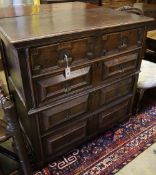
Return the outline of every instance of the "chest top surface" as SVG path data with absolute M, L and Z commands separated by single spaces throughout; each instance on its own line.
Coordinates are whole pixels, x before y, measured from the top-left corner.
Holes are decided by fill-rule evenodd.
M 97 8 L 92 8 L 88 9 L 84 8 L 80 9 L 68 8 L 68 10 L 64 10 L 60 11 L 55 10 L 46 14 L 40 14 L 40 13 L 33 15 L 14 17 L 10 18 L 6 18 L 0 19 L 0 29 L 1 35 L 5 36 L 10 43 L 19 43 L 27 41 L 31 41 L 33 40 L 47 38 L 68 34 L 83 32 L 96 30 L 101 29 L 105 29 L 127 25 L 136 24 L 147 23 L 153 20 L 147 17 L 142 16 L 142 17 L 134 14 L 130 14 L 123 12 L 116 11 L 106 8 L 100 7 L 102 8 Z

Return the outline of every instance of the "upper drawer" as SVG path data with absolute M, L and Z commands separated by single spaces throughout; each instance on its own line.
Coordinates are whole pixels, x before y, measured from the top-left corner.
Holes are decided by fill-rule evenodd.
M 71 146 L 73 144 L 78 142 L 79 141 L 83 140 L 87 135 L 87 121 L 85 120 L 80 121 L 72 122 L 59 129 L 58 129 L 52 133 L 51 133 L 47 136 L 43 138 L 42 142 L 43 144 L 44 156 L 50 156 L 54 153 L 61 150 L 62 151 L 61 149 L 64 149 Z
M 77 63 L 88 59 L 92 57 L 93 55 L 92 50 L 93 45 L 92 44 L 92 38 L 90 37 L 88 38 L 86 38 L 69 41 L 60 43 L 43 46 L 32 48 L 30 49 L 30 53 L 32 72 L 34 74 L 39 74 L 49 70 L 52 70 L 64 67 L 68 66 L 67 65 L 67 63 L 65 59 L 66 55 L 68 58 L 68 63 L 70 66 Z
M 102 77 L 103 81 L 104 79 L 118 76 L 122 75 L 124 72 L 124 74 L 132 72 L 137 70 L 138 66 L 138 62 L 140 57 L 139 58 L 139 53 L 137 52 L 133 52 L 129 53 L 117 56 L 110 58 L 107 59 L 103 61 L 103 73 Z
M 114 52 L 117 52 L 122 51 L 128 49 L 137 48 L 135 47 L 141 46 L 144 36 L 144 30 L 139 28 L 140 29 L 135 29 L 119 32 L 115 33 L 105 34 L 102 36 L 102 55 L 108 55 Z
M 136 77 L 134 76 L 132 77 L 130 77 L 117 82 L 117 83 L 112 84 L 111 86 L 105 87 L 101 89 L 100 90 L 100 104 L 101 106 L 109 103 L 120 98 L 129 94 L 132 94 L 134 86 L 135 80 Z
M 71 70 L 71 74 L 69 78 L 66 78 L 63 71 L 57 74 L 42 78 L 35 80 L 34 81 L 35 92 L 36 96 L 37 104 L 44 104 L 48 102 L 50 100 L 54 100 L 69 96 L 73 94 L 73 93 L 80 92 L 80 91 L 88 89 L 92 84 L 92 70 L 91 66 L 86 66 L 88 67 L 83 67 L 79 69 L 73 70 Z
M 33 75 L 41 74 L 48 71 L 56 70 L 60 68 L 64 68 L 68 65 L 67 64 L 71 67 L 77 64 L 78 63 L 83 63 L 83 62 L 96 57 L 111 54 L 115 52 L 117 53 L 124 50 L 129 49 L 136 48 L 142 44 L 144 34 L 144 30 L 139 28 L 140 29 L 133 29 L 125 31 L 107 34 L 104 34 L 99 36 L 95 36 L 84 38 L 58 43 L 41 46 L 31 48 L 30 51 L 30 60 L 32 72 Z

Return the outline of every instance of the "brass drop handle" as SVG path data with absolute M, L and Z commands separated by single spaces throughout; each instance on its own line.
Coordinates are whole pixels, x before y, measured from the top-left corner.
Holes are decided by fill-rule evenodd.
M 105 56 L 107 51 L 106 49 L 103 49 L 102 54 L 102 56 Z
M 71 87 L 66 87 L 64 90 L 65 93 L 67 93 L 71 91 Z
M 65 117 L 66 120 L 70 119 L 70 116 L 68 112 Z
M 40 72 L 41 68 L 41 65 L 35 65 L 33 69 L 33 71 L 37 73 Z
M 68 88 L 65 88 L 64 91 L 64 93 L 67 93 L 68 92 Z
M 69 93 L 70 92 L 72 88 L 71 89 L 70 82 L 69 81 L 65 81 L 64 88 L 64 93 Z
M 127 48 L 127 44 L 123 42 L 118 48 L 119 50 L 124 49 L 125 49 Z
M 70 69 L 68 61 L 68 57 L 65 53 L 64 58 L 64 59 L 66 63 L 65 74 L 65 78 L 69 78 L 71 75 L 71 67 Z
M 91 51 L 87 53 L 87 58 L 91 59 L 95 58 L 94 57 L 93 51 L 92 53 Z
M 69 118 L 68 114 L 65 118 L 67 121 Z
M 121 37 L 121 43 L 118 47 L 119 50 L 126 49 L 128 45 L 128 38 L 127 37 L 123 37 L 122 39 Z

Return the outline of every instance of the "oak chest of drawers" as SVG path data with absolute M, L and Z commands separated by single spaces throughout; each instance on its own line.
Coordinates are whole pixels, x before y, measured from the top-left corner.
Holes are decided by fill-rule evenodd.
M 135 15 L 122 12 L 118 12 L 105 8 L 95 8 L 91 9 L 69 10 L 65 12 L 59 12 L 44 14 L 1 19 L 0 21 L 1 31 L 1 45 L 3 52 L 3 58 L 6 69 L 6 73 L 9 89 L 15 102 L 18 115 L 36 157 L 35 163 L 45 163 L 58 156 L 88 139 L 122 121 L 128 119 L 132 110 L 132 106 L 141 60 L 143 53 L 144 39 L 146 35 L 146 27 L 151 20 L 149 17 L 142 17 Z M 66 72 L 67 68 L 71 69 Z

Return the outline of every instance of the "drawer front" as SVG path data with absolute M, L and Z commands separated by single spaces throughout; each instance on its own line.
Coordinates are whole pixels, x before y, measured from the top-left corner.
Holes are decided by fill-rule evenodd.
M 115 52 L 123 51 L 123 50 L 135 48 L 141 46 L 143 40 L 144 34 L 144 30 L 140 28 L 138 29 L 134 29 L 121 32 L 106 34 L 102 36 L 102 47 L 103 47 L 102 51 L 102 55 L 108 55 Z
M 89 99 L 90 101 L 89 95 L 85 95 L 85 96 L 80 97 L 76 99 L 68 101 L 59 105 L 55 107 L 53 107 L 45 111 L 41 112 L 39 118 L 40 128 L 42 132 L 46 131 L 49 129 L 53 128 L 53 127 L 58 125 L 64 122 L 77 117 L 83 117 L 80 115 L 84 114 L 83 115 L 89 111 Z
M 64 74 L 64 72 L 58 73 L 60 74 L 52 75 L 52 76 L 35 80 L 34 79 L 35 91 L 37 102 L 37 104 L 46 103 L 51 99 L 55 100 L 58 99 L 71 95 L 76 92 L 84 90 L 90 87 L 91 85 L 92 80 L 91 79 L 91 75 L 92 69 L 91 71 L 91 66 L 87 66 L 76 70 L 71 70 L 71 74 L 69 78 L 66 78 Z
M 46 155 L 51 155 L 51 154 L 56 152 L 73 144 L 76 142 L 81 140 L 85 138 L 87 134 L 87 121 L 81 121 L 77 122 L 71 123 L 60 129 L 55 131 L 55 132 L 50 134 L 50 135 L 43 139 L 43 148 Z
M 129 110 L 130 100 L 126 100 L 114 106 L 112 106 L 108 108 L 104 111 L 99 114 L 99 129 L 102 130 L 104 129 L 105 130 L 122 121 L 129 117 L 129 112 L 130 112 Z
M 54 44 L 45 46 L 38 47 L 30 49 L 32 72 L 34 74 L 38 74 L 52 70 L 53 70 L 66 67 L 67 65 L 67 60 L 65 60 L 65 57 L 69 58 L 68 59 L 68 64 L 71 66 L 79 62 L 87 60 L 93 57 L 92 48 L 92 39 L 91 37 L 89 38 L 85 38 L 71 41 Z
M 135 77 L 129 77 L 129 78 L 122 80 L 112 85 L 105 88 L 103 88 L 99 91 L 101 91 L 100 96 L 100 105 L 104 105 L 109 103 L 112 102 L 112 101 L 129 94 L 132 94 L 133 89 L 135 81 Z
M 139 58 L 139 53 L 130 53 L 126 54 L 114 57 L 107 59 L 103 62 L 103 73 L 102 78 L 103 80 L 108 78 L 118 76 L 128 73 L 135 72 L 133 71 L 137 70 Z
M 90 59 L 94 58 L 99 55 L 99 51 L 101 52 L 100 55 L 107 55 L 111 54 L 115 52 L 119 52 L 127 49 L 131 49 L 136 48 L 140 46 L 143 40 L 144 32 L 144 30 L 139 28 L 140 29 L 134 29 L 121 32 L 106 34 L 99 36 L 100 40 L 99 38 L 98 40 L 96 36 L 85 38 L 69 41 L 48 45 L 36 47 L 30 49 L 30 61 L 33 75 L 41 74 L 45 72 L 56 70 L 60 68 L 65 68 L 67 65 L 67 61 L 70 68 L 78 63 L 82 63 L 89 60 Z

